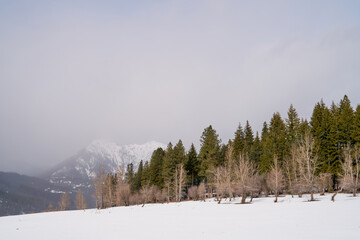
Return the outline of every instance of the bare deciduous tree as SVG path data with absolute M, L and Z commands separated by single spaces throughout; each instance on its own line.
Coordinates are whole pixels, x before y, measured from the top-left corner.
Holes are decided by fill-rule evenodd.
M 332 174 L 330 173 L 320 173 L 316 184 L 319 190 L 321 190 L 320 196 L 321 195 L 325 195 L 325 191 L 331 187 L 332 181 Z
M 316 180 L 316 172 L 318 165 L 317 161 L 317 157 L 314 153 L 314 141 L 308 132 L 302 140 L 299 145 L 297 149 L 297 159 L 296 157 L 299 173 L 300 189 L 310 193 L 311 197 L 310 201 L 314 201 L 314 191 Z
M 182 198 L 182 192 L 184 187 L 185 181 L 185 173 L 184 166 L 181 162 L 176 168 L 175 175 L 175 201 L 176 201 L 180 202 Z
M 140 190 L 140 194 L 142 201 L 142 207 L 144 207 L 147 202 L 148 204 L 151 192 L 151 189 L 149 183 L 145 184 Z
M 77 209 L 82 210 L 86 209 L 87 207 L 87 203 L 81 190 L 82 189 L 79 189 L 76 196 L 75 204 Z
M 250 191 L 252 191 L 252 190 L 254 186 L 252 185 L 253 183 L 252 179 L 256 173 L 256 169 L 253 163 L 249 161 L 248 157 L 245 155 L 244 157 L 244 154 L 240 154 L 239 159 L 239 164 L 236 165 L 234 170 L 235 176 L 235 183 L 237 191 L 242 195 L 241 203 L 244 204 L 247 196 Z
M 288 187 L 292 195 L 296 194 L 300 197 L 302 197 L 303 190 L 301 186 L 300 180 L 299 167 L 297 159 L 297 155 L 298 149 L 297 151 L 298 146 L 294 144 L 293 145 L 291 149 L 291 156 L 285 159 L 285 164 L 286 176 Z
M 276 203 L 278 199 L 279 191 L 281 191 L 285 186 L 285 178 L 283 173 L 279 165 L 277 156 L 274 156 L 274 161 L 270 171 L 267 177 L 268 185 L 270 189 L 274 192 L 275 198 L 274 202 Z
M 227 174 L 227 168 L 222 166 L 215 168 L 213 173 L 215 182 L 216 194 L 216 198 L 219 204 L 220 204 L 222 198 L 225 196 L 227 188 L 227 180 L 226 182 Z
M 70 204 L 70 199 L 69 194 L 70 193 L 66 192 L 62 194 L 61 197 L 60 201 L 59 202 L 59 206 L 60 210 L 67 210 Z
M 104 208 L 104 197 L 105 191 L 104 187 L 105 177 L 105 171 L 103 167 L 102 167 L 96 176 L 96 177 L 93 178 L 94 191 L 94 195 L 96 202 L 96 208 Z
M 356 196 L 356 192 L 359 187 L 360 187 L 359 178 L 359 157 L 360 153 L 358 148 L 352 149 L 349 143 L 344 149 L 344 161 L 342 164 L 342 170 L 343 172 L 340 179 L 340 185 L 342 189 L 352 192 L 354 197 Z
M 188 199 L 195 200 L 199 199 L 198 198 L 198 187 L 196 186 L 192 186 L 188 188 Z
M 206 188 L 205 183 L 203 182 L 201 182 L 197 189 L 198 190 L 197 194 L 200 200 L 204 200 L 205 202 Z

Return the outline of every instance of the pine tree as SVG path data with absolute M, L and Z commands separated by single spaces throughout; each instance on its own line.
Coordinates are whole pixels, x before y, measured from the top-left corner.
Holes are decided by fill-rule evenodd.
M 268 136 L 269 131 L 268 127 L 268 123 L 267 125 L 266 120 L 263 124 L 263 126 L 261 136 L 261 141 L 263 144 Z
M 129 163 L 127 166 L 125 177 L 126 181 L 129 185 L 132 185 L 134 180 L 134 168 L 133 163 Z
M 165 152 L 162 148 L 158 148 L 153 152 L 150 163 L 150 184 L 153 185 L 157 186 L 160 189 L 164 187 L 163 170 L 163 164 L 165 153 Z
M 342 147 L 340 143 L 339 126 L 339 109 L 337 105 L 333 102 L 329 110 L 330 110 L 332 118 L 332 123 L 330 127 L 329 141 L 330 141 L 329 151 L 330 173 L 332 173 L 334 177 L 334 182 L 336 182 L 340 171 L 341 171 L 341 159 Z
M 200 184 L 199 172 L 200 170 L 200 163 L 198 159 L 196 150 L 194 144 L 192 144 L 188 153 L 187 152 L 185 167 L 187 174 L 188 183 L 191 185 L 196 185 Z
M 141 180 L 141 185 L 144 186 L 149 186 L 150 184 L 150 165 L 148 161 L 146 161 L 143 168 L 143 172 Z
M 165 185 L 172 181 L 171 180 L 175 171 L 175 165 L 173 162 L 174 157 L 173 156 L 173 146 L 171 142 L 168 145 L 166 150 L 165 153 L 163 165 L 163 172 L 162 172 Z
M 186 157 L 185 149 L 181 140 L 179 140 L 177 144 L 175 146 L 173 150 L 174 164 L 176 165 L 185 163 Z
M 343 99 L 340 102 L 338 110 L 338 127 L 339 139 L 340 149 L 342 149 L 349 143 L 353 144 L 352 143 L 354 142 L 352 136 L 353 138 L 354 126 L 354 112 L 352 106 L 351 108 L 351 103 L 346 94 Z
M 260 138 L 258 132 L 256 132 L 256 136 L 253 143 L 250 155 L 250 159 L 254 162 L 257 167 L 259 167 L 260 163 L 260 159 L 262 151 L 262 147 Z
M 285 124 L 281 117 L 279 113 L 275 113 L 272 118 L 270 122 L 269 132 L 269 136 L 272 156 L 276 155 L 278 158 L 280 166 L 281 165 L 283 161 L 285 153 Z M 272 161 L 272 158 L 269 160 Z
M 220 149 L 220 145 L 221 141 L 219 139 L 218 135 L 211 125 L 209 127 L 205 128 L 203 132 L 200 140 L 201 144 L 200 153 L 199 151 L 200 169 L 200 174 L 199 174 L 202 178 L 207 179 L 209 178 L 212 170 L 217 164 L 219 161 Z
M 269 136 L 269 130 L 268 125 L 265 121 L 263 124 L 263 125 L 261 137 L 261 152 L 259 164 L 258 166 L 261 173 L 265 173 L 269 171 L 271 167 L 271 159 L 273 158 L 272 151 L 272 145 L 271 140 Z
M 297 143 L 300 139 L 299 132 L 300 118 L 299 120 L 298 114 L 292 104 L 291 104 L 288 111 L 288 118 L 284 121 L 286 121 L 286 154 L 289 155 L 290 155 L 290 150 L 293 144 Z
M 139 164 L 138 169 L 136 173 L 134 178 L 133 185 L 131 187 L 132 192 L 137 192 L 141 189 L 142 185 L 143 171 L 143 161 L 141 160 Z
M 353 135 L 352 139 L 353 137 L 354 144 L 359 144 L 360 142 L 360 105 L 357 105 L 356 110 L 354 114 L 354 122 Z
M 235 133 L 235 137 L 233 141 L 233 156 L 236 161 L 239 157 L 241 152 L 243 152 L 245 143 L 245 136 L 241 125 L 240 122 L 238 128 Z
M 303 139 L 307 133 L 311 132 L 311 127 L 309 123 L 306 119 L 301 119 L 299 127 L 299 139 Z
M 244 152 L 249 155 L 254 141 L 254 137 L 252 129 L 248 121 L 246 121 L 245 130 L 244 132 L 245 138 Z

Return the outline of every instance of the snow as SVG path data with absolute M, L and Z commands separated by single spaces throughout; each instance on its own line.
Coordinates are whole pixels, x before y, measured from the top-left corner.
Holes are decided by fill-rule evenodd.
M 92 209 L 86 210 L 44 213 L 4 217 L 0 217 L 0 239 L 74 239 L 78 238 L 90 240 L 95 239 L 207 239 L 307 239 L 357 239 L 360 235 L 360 197 L 354 198 L 347 194 L 337 194 L 335 203 L 330 200 L 331 194 L 324 196 L 315 195 L 318 201 L 308 203 L 309 195 L 302 198 L 287 196 L 279 198 L 279 202 L 275 204 L 272 197 L 254 199 L 252 204 L 238 205 L 239 199 L 231 202 L 227 201 L 218 204 L 212 199 L 206 202 L 194 201 L 164 204 L 150 204 L 143 206 L 119 207 L 101 210 Z

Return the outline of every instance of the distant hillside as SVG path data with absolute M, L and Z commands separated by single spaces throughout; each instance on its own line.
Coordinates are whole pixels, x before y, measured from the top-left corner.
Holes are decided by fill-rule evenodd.
M 70 209 L 74 209 L 74 200 L 77 192 L 80 188 L 83 192 L 89 207 L 94 207 L 93 190 L 92 179 L 102 167 L 108 172 L 115 173 L 121 164 L 127 165 L 129 163 L 133 163 L 136 167 L 141 160 L 145 161 L 149 161 L 154 150 L 160 147 L 165 149 L 166 145 L 154 141 L 139 145 L 136 144 L 120 146 L 112 142 L 96 140 L 91 143 L 77 154 L 61 163 L 45 173 L 41 178 L 33 177 L 12 173 L 0 172 L 0 216 L 7 215 L 12 215 L 33 212 L 40 212 L 49 208 L 50 203 L 54 208 L 57 207 L 62 193 L 65 192 L 70 192 L 71 204 Z
M 62 192 L 71 190 L 69 188 L 59 187 L 52 184 L 48 181 L 43 179 L 22 175 L 15 173 L 0 172 L 0 216 L 6 215 L 10 215 L 34 212 L 39 212 L 47 209 L 51 203 L 55 207 L 56 207 Z

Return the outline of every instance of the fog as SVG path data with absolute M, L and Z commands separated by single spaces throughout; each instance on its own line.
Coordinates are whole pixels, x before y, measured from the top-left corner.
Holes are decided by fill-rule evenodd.
M 199 139 L 204 128 L 212 124 L 224 142 L 233 137 L 238 124 L 249 121 L 254 131 L 260 131 L 264 121 L 269 121 L 274 112 L 279 112 L 284 118 L 291 103 L 295 106 L 300 116 L 309 119 L 315 103 L 323 99 L 326 104 L 336 103 L 347 93 L 354 107 L 360 103 L 360 5 L 358 1 L 229 1 L 132 1 L 128 3 L 110 1 L 0 1 L 0 171 L 13 171 L 34 175 L 71 156 L 95 139 L 111 139 L 120 144 L 141 143 L 152 140 L 168 143 L 182 139 L 187 149 L 192 142 L 199 147 Z

